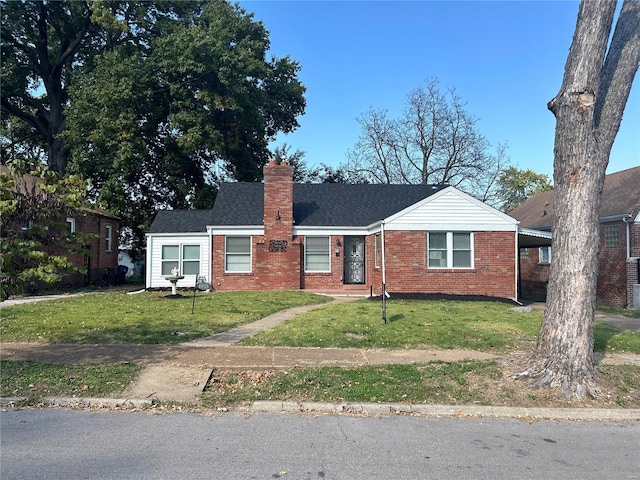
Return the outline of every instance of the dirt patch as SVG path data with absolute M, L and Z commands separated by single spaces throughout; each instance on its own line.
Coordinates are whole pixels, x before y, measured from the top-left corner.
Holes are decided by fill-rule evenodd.
M 517 373 L 525 371 L 527 355 L 523 354 L 497 359 L 498 366 L 502 373 L 501 379 L 490 379 L 472 374 L 468 375 L 469 388 L 481 391 L 487 405 L 498 406 L 563 408 L 640 408 L 640 392 L 637 387 L 640 383 L 640 368 L 628 367 L 632 370 L 623 378 L 617 373 L 615 367 L 602 365 L 598 367 L 601 396 L 595 399 L 573 400 L 562 400 L 560 388 L 531 389 L 527 380 L 515 380 L 511 377 Z

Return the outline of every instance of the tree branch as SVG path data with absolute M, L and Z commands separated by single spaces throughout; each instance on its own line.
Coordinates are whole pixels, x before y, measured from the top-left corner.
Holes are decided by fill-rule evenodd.
M 42 121 L 36 116 L 32 115 L 16 106 L 11 104 L 7 97 L 2 97 L 1 102 L 2 108 L 8 111 L 12 115 L 26 122 L 31 125 L 38 130 L 38 131 L 44 138 L 48 138 L 49 134 L 48 130 Z
M 601 78 L 594 113 L 594 124 L 601 147 L 610 151 L 620 126 L 624 109 L 631 89 L 632 83 L 640 62 L 640 2 L 631 0 L 625 0 L 619 16 L 608 53 L 601 72 Z

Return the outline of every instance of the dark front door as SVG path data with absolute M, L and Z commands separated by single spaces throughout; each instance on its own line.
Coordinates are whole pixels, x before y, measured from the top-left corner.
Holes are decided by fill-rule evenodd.
M 365 284 L 365 236 L 346 236 L 344 239 L 344 284 Z

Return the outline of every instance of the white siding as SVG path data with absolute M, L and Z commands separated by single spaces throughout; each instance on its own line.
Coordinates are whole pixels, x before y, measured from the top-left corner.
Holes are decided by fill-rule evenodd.
M 385 229 L 392 230 L 419 230 L 478 231 L 482 230 L 489 231 L 512 231 L 516 229 L 517 221 L 497 210 L 451 187 L 449 187 L 389 218 L 385 223 Z
M 158 288 L 171 287 L 170 282 L 165 279 L 161 272 L 162 262 L 162 246 L 167 245 L 200 245 L 200 275 L 206 277 L 208 282 L 211 282 L 211 254 L 210 237 L 206 234 L 164 235 L 157 235 L 149 234 L 147 237 L 147 260 L 146 283 L 146 288 Z M 180 280 L 177 284 L 178 288 L 192 288 L 195 284 L 195 275 L 186 275 L 184 279 Z

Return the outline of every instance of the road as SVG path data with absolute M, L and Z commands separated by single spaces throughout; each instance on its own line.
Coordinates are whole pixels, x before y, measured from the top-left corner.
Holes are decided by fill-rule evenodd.
M 371 417 L 262 414 L 248 416 L 232 413 L 215 416 L 186 413 L 161 415 L 144 412 L 132 412 L 49 409 L 4 410 L 0 415 L 0 478 L 5 479 L 275 479 L 497 479 L 640 479 L 640 425 L 593 422 L 527 422 L 511 419 L 427 418 L 400 416 Z

